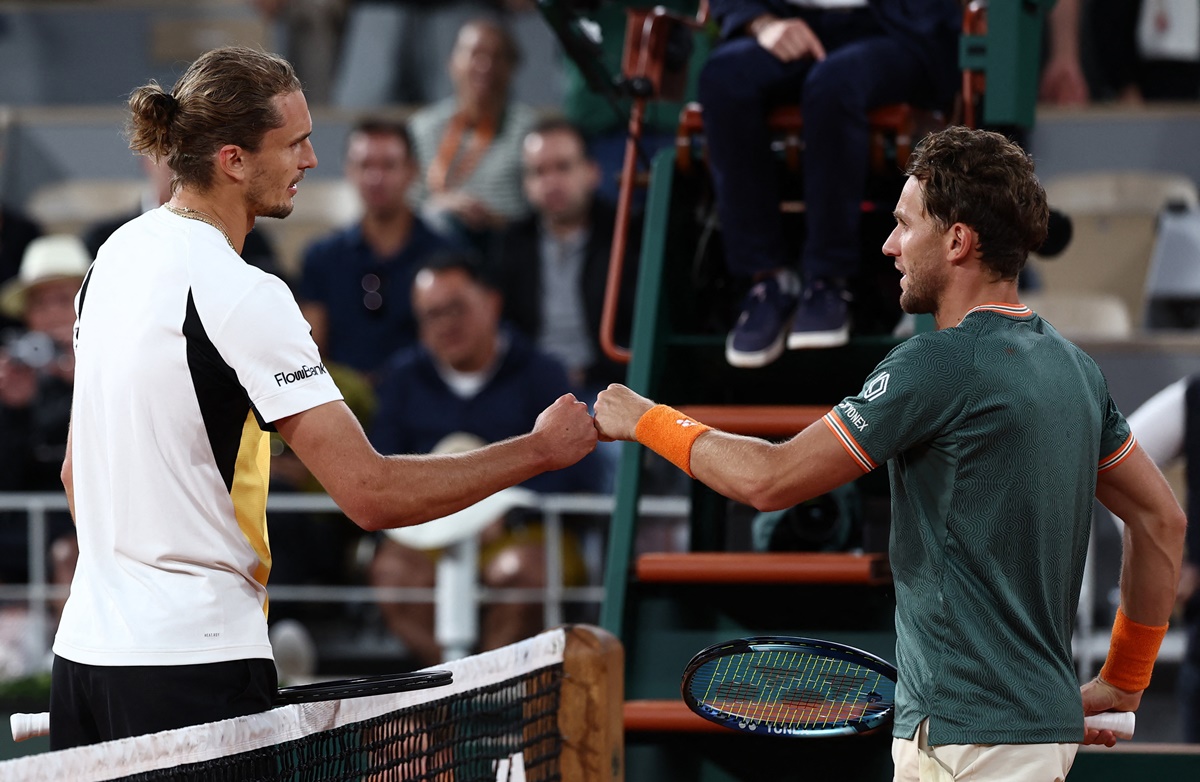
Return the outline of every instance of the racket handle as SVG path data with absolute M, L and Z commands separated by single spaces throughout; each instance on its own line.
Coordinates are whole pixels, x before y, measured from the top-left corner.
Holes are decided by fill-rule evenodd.
M 1117 738 L 1127 740 L 1133 737 L 1135 725 L 1135 712 L 1105 712 L 1085 717 L 1085 727 L 1101 730 L 1111 730 Z
M 10 726 L 14 741 L 19 742 L 35 737 L 48 735 L 50 730 L 50 720 L 48 711 L 40 713 L 13 713 L 10 718 Z

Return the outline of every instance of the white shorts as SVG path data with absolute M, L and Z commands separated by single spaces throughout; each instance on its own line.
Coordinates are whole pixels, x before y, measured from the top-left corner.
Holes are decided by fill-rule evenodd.
M 980 745 L 970 744 L 953 744 L 930 746 L 928 742 L 928 719 L 919 725 L 913 740 L 893 738 L 894 782 L 1061 782 L 1065 780 L 1080 745 L 1072 743 Z

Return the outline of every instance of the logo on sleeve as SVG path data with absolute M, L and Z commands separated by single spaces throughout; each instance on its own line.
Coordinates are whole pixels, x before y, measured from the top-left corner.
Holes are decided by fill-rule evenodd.
M 273 376 L 276 381 L 278 386 L 286 385 L 318 375 L 324 375 L 328 373 L 323 363 L 315 366 L 303 365 L 296 370 L 278 373 Z
M 862 395 L 865 400 L 870 401 L 882 396 L 887 390 L 890 374 L 885 371 L 876 376 L 869 381 L 862 391 Z
M 845 414 L 845 418 L 860 432 L 864 431 L 869 425 L 865 417 L 848 401 L 843 401 L 838 405 L 838 409 L 842 410 Z

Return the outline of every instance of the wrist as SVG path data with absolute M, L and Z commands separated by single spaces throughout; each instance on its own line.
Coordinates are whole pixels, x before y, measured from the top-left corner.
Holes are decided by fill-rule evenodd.
M 1098 678 L 1118 689 L 1127 692 L 1136 692 L 1146 689 L 1150 681 L 1152 669 L 1168 625 L 1154 626 L 1144 625 L 1129 619 L 1119 606 L 1115 617 L 1108 655 Z
M 774 14 L 763 14 L 754 18 L 746 25 L 745 30 L 748 35 L 752 37 L 757 37 L 765 26 L 779 19 Z
M 635 426 L 634 436 L 637 441 L 665 458 L 694 478 L 691 468 L 691 451 L 696 439 L 711 428 L 665 405 L 656 405 L 642 415 Z

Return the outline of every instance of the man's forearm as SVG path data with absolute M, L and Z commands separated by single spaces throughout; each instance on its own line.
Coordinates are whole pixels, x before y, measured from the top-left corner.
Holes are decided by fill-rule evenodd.
M 1120 590 L 1122 611 L 1133 620 L 1143 624 L 1155 626 L 1165 624 L 1169 621 L 1174 604 L 1181 566 L 1182 529 L 1179 525 L 1159 524 L 1159 534 L 1147 534 L 1146 529 L 1126 524 L 1124 539 Z

